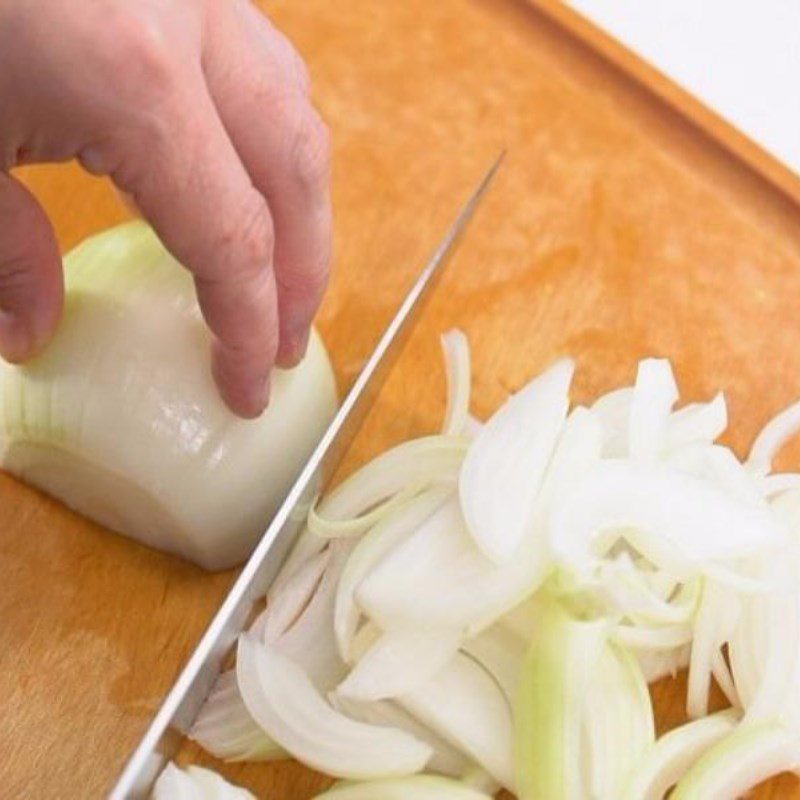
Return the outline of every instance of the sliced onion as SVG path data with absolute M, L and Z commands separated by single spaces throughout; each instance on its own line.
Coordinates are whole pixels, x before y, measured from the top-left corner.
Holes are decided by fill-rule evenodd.
M 363 581 L 357 592 L 358 603 L 384 630 L 434 627 L 476 633 L 532 593 L 542 581 L 547 567 L 543 539 L 536 531 L 526 544 L 526 552 L 501 567 L 497 567 L 479 552 L 465 526 L 458 500 L 454 497 L 443 505 L 421 525 L 418 530 L 380 563 Z
M 355 594 L 357 587 L 383 557 L 411 535 L 444 501 L 452 490 L 440 486 L 422 493 L 388 516 L 360 540 L 349 557 L 338 584 L 335 602 L 334 628 L 340 655 L 349 664 L 352 660 L 352 642 L 357 630 L 361 614 L 355 600 Z
M 495 563 L 505 563 L 516 553 L 534 522 L 535 502 L 548 464 L 568 411 L 568 393 L 574 368 L 572 361 L 563 359 L 506 401 L 484 426 L 469 448 L 459 479 L 459 494 L 466 524 L 479 550 Z
M 153 789 L 152 800 L 257 800 L 250 792 L 227 782 L 215 772 L 196 766 L 189 766 L 186 770 L 182 770 L 170 762 L 163 769 Z
M 670 466 L 713 484 L 741 500 L 761 507 L 765 506 L 763 490 L 753 478 L 752 474 L 739 461 L 735 454 L 728 448 L 720 445 L 694 444 L 673 452 L 666 461 Z
M 325 693 L 338 684 L 346 674 L 347 667 L 339 655 L 333 624 L 336 592 L 340 577 L 355 543 L 348 540 L 337 540 L 330 545 L 331 557 L 317 590 L 297 622 L 273 642 L 275 649 L 301 667 L 320 692 Z
M 476 661 L 491 675 L 502 690 L 509 704 L 514 704 L 519 688 L 519 682 L 527 647 L 527 639 L 520 638 L 509 628 L 501 624 L 495 624 L 462 644 L 462 650 Z
M 331 559 L 331 550 L 326 549 L 309 558 L 273 596 L 264 610 L 249 628 L 251 634 L 268 642 L 276 640 L 294 624 L 305 609 L 315 592 Z
M 675 678 L 678 672 L 688 666 L 690 657 L 691 646 L 684 646 L 670 651 L 634 650 L 633 654 L 637 658 L 648 685 L 667 677 Z
M 628 783 L 624 795 L 624 800 L 662 800 L 670 788 L 685 774 L 688 769 L 712 747 L 731 733 L 736 726 L 739 716 L 736 711 L 729 709 L 680 726 L 660 737 L 639 762 Z
M 646 572 L 635 564 L 628 553 L 624 552 L 617 557 L 600 563 L 597 590 L 613 611 L 634 622 L 639 626 L 679 626 L 689 623 L 695 612 L 699 595 L 699 580 L 692 581 L 677 588 L 676 581 L 665 571 Z
M 742 724 L 714 745 L 695 763 L 678 783 L 670 800 L 736 800 L 750 789 L 768 778 L 781 772 L 795 769 L 800 763 L 800 742 L 797 735 L 779 723 L 764 723 L 755 725 Z
M 768 422 L 755 439 L 751 449 L 747 463 L 757 474 L 765 474 L 770 471 L 772 463 L 780 449 L 794 436 L 800 431 L 800 401 L 785 409 Z
M 502 785 L 513 791 L 514 771 L 512 759 L 512 728 L 511 711 L 501 689 L 484 669 L 467 655 L 460 653 L 430 681 L 413 692 L 398 698 L 398 703 L 485 769 Z
M 712 662 L 711 666 L 713 676 L 726 698 L 733 708 L 738 709 L 742 709 L 742 704 L 738 694 L 730 669 L 724 655 L 721 650 L 716 650 L 712 655 Z
M 188 735 L 193 740 L 214 756 L 229 761 L 270 761 L 288 757 L 287 753 L 276 743 L 268 737 L 252 718 L 242 700 L 237 686 L 234 670 L 221 673 L 198 715 Z
M 709 561 L 742 558 L 773 550 L 785 543 L 785 538 L 767 509 L 745 503 L 688 474 L 659 464 L 640 464 L 607 460 L 590 471 L 554 510 L 551 520 L 550 535 L 551 546 L 562 563 L 583 575 L 589 575 L 598 558 L 594 551 L 598 534 L 614 534 L 623 537 L 654 564 L 670 570 L 679 578 L 691 577 L 701 572 Z
M 693 403 L 675 411 L 671 416 L 666 430 L 665 447 L 666 451 L 673 451 L 688 445 L 699 443 L 711 444 L 724 432 L 728 425 L 727 407 L 724 395 L 721 391 L 709 403 Z
M 358 700 L 377 700 L 391 698 L 414 691 L 434 677 L 457 653 L 463 636 L 457 631 L 431 629 L 423 630 L 396 631 L 383 634 L 363 655 L 337 690 L 338 695 Z
M 427 765 L 428 770 L 451 777 L 460 777 L 474 766 L 461 751 L 421 722 L 395 702 L 387 700 L 375 701 L 357 701 L 332 693 L 328 696 L 332 706 L 337 710 L 351 718 L 365 723 L 399 729 L 432 747 L 432 754 Z
M 273 648 L 244 635 L 239 638 L 236 673 L 243 700 L 253 719 L 277 742 L 296 758 L 309 766 L 337 777 L 360 779 L 403 776 L 421 771 L 431 756 L 431 748 L 403 731 L 357 722 L 336 712 L 328 705 L 302 670 Z
M 741 610 L 737 596 L 709 579 L 705 579 L 700 603 L 694 625 L 694 631 L 689 668 L 687 695 L 687 713 L 690 718 L 695 719 L 708 714 L 708 703 L 711 677 L 715 660 L 715 654 L 720 657 L 722 646 L 726 644 L 733 634 Z
M 671 651 L 691 642 L 693 637 L 693 629 L 687 625 L 674 625 L 658 627 L 646 627 L 634 625 L 622 624 L 616 626 L 611 633 L 612 640 L 620 645 L 637 650 L 664 651 Z
M 588 773 L 590 788 L 588 796 L 613 800 L 620 798 L 631 773 L 642 756 L 652 744 L 655 738 L 653 710 L 645 679 L 636 660 L 620 647 L 606 646 L 600 651 L 586 695 L 582 723 L 586 746 L 583 770 Z
M 445 435 L 458 436 L 466 434 L 469 412 L 471 366 L 469 344 L 467 338 L 461 330 L 453 329 L 444 334 L 441 341 L 444 355 L 447 381 L 447 408 L 442 433 Z
M 669 361 L 665 359 L 644 359 L 639 364 L 636 381 L 632 396 L 629 423 L 629 454 L 633 460 L 654 461 L 663 449 L 671 410 L 678 398 L 678 391 Z
M 607 458 L 616 458 L 629 456 L 629 422 L 631 406 L 633 395 L 633 387 L 625 387 L 608 393 L 600 397 L 591 407 L 592 411 L 602 423 L 604 431 L 603 456 Z
M 772 499 L 789 492 L 794 492 L 800 488 L 800 474 L 794 473 L 777 473 L 763 477 L 759 484 L 761 491 L 765 497 Z
M 546 548 L 544 523 L 545 511 L 597 462 L 602 444 L 602 431 L 593 414 L 585 409 L 576 409 L 569 417 L 558 442 L 541 493 L 542 510 L 532 529 L 528 531 L 521 550 L 511 562 L 497 567 L 480 553 L 466 530 L 461 510 L 454 501 L 445 504 L 365 579 L 357 594 L 361 606 L 387 630 L 419 626 L 455 629 L 464 628 L 468 635 L 478 632 L 521 603 L 538 588 L 551 563 Z
M 494 797 L 502 788 L 498 781 L 483 768 L 477 765 L 470 765 L 461 777 L 462 782 L 467 785 Z
M 362 532 L 377 520 L 381 515 L 370 516 L 369 512 L 381 503 L 414 486 L 417 491 L 431 483 L 452 482 L 456 479 L 467 449 L 467 439 L 439 435 L 425 437 L 400 444 L 383 453 L 340 484 L 318 506 L 316 526 L 335 526 L 335 523 L 355 522 L 348 532 L 352 536 Z
M 515 757 L 518 795 L 521 800 L 571 800 L 586 796 L 581 730 L 585 699 L 597 659 L 604 645 L 606 622 L 581 622 L 574 619 L 553 599 L 543 598 L 539 622 L 527 655 L 514 714 L 516 732 L 515 743 Z
M 313 534 L 306 525 L 296 539 L 267 593 L 267 606 L 284 588 L 286 583 L 294 578 L 298 570 L 327 547 L 329 543 L 328 540 Z M 310 506 L 303 512 L 308 513 Z
M 418 775 L 406 779 L 374 781 L 359 784 L 351 783 L 341 784 L 317 796 L 314 800 L 491 800 L 490 795 L 460 782 L 438 776 Z

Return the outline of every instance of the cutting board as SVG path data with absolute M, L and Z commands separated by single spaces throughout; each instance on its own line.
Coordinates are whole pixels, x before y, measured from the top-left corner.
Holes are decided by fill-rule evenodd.
M 439 372 L 439 333 L 456 325 L 469 333 L 474 355 L 474 411 L 483 416 L 535 373 L 565 353 L 578 358 L 574 400 L 581 402 L 633 378 L 637 358 L 652 354 L 672 357 L 685 397 L 703 399 L 724 387 L 734 425 L 726 440 L 742 454 L 765 419 L 800 394 L 800 221 L 797 204 L 755 170 L 522 0 L 347 0 L 275 0 L 267 9 L 309 60 L 317 103 L 332 129 L 335 145 L 336 265 L 332 286 L 319 318 L 342 388 L 349 384 L 428 253 L 483 170 L 501 148 L 509 149 L 505 165 L 348 458 L 347 470 L 393 442 L 437 429 L 443 408 L 444 381 Z M 108 790 L 229 586 L 235 573 L 209 574 L 104 531 L 9 477 L 0 475 L 0 796 L 14 799 L 99 798 Z M 63 248 L 126 216 L 108 185 L 65 165 L 19 172 L 47 206 Z M 297 765 L 215 766 L 270 800 L 306 800 L 325 782 Z M 683 685 L 679 679 L 656 687 L 663 725 L 675 725 L 682 717 Z M 800 783 L 787 776 L 760 791 L 759 798 L 800 798 Z M 786 465 L 800 465 L 800 448 L 785 454 Z

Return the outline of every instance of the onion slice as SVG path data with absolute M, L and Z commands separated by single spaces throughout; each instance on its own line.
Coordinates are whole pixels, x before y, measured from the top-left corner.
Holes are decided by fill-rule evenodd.
M 311 600 L 329 564 L 331 557 L 331 549 L 326 549 L 309 558 L 270 599 L 268 605 L 252 624 L 249 630 L 251 634 L 268 642 L 274 641 L 287 631 L 298 619 Z
M 409 486 L 418 491 L 433 483 L 455 482 L 467 448 L 467 439 L 438 435 L 407 441 L 388 450 L 339 484 L 318 506 L 314 527 L 336 531 L 338 525 L 342 529 L 334 535 L 358 535 L 380 519 L 383 511 L 394 506 L 386 504 L 398 493 L 409 493 Z M 377 513 L 369 513 L 377 507 Z
M 419 775 L 404 779 L 373 781 L 358 784 L 352 783 L 340 784 L 318 796 L 314 800 L 491 800 L 490 796 L 482 791 L 451 779 L 430 775 Z
M 629 423 L 629 454 L 632 459 L 639 461 L 655 461 L 664 447 L 671 410 L 678 398 L 678 391 L 670 363 L 665 359 L 644 359 L 639 364 L 636 381 L 632 396 Z
M 190 766 L 183 771 L 170 761 L 163 769 L 153 789 L 152 800 L 257 800 L 250 792 L 227 782 L 219 775 L 213 771 L 196 766 Z
M 340 656 L 349 664 L 352 660 L 352 645 L 361 617 L 361 612 L 355 600 L 356 589 L 364 579 L 383 557 L 411 535 L 445 500 L 452 490 L 444 487 L 437 487 L 425 491 L 386 517 L 360 540 L 353 550 L 340 577 L 335 597 L 334 629 Z
M 220 675 L 187 736 L 215 756 L 226 761 L 271 761 L 288 757 L 287 753 L 264 732 L 255 722 L 242 701 L 238 688 L 234 671 L 230 670 Z
M 596 551 L 599 534 L 622 536 L 653 564 L 671 570 L 681 580 L 702 573 L 708 562 L 745 558 L 776 549 L 785 542 L 785 537 L 766 507 L 756 507 L 724 492 L 697 478 L 661 464 L 639 464 L 618 460 L 606 460 L 595 467 L 582 479 L 553 511 L 550 528 L 551 546 L 562 564 L 584 576 L 590 575 L 599 558 Z
M 498 568 L 478 550 L 466 529 L 457 497 L 445 502 L 418 530 L 380 563 L 362 582 L 356 594 L 358 602 L 367 614 L 385 630 L 437 627 L 441 629 L 462 630 L 469 635 L 487 626 L 538 588 L 547 569 L 543 532 L 534 531 L 526 545 L 525 552 L 508 564 Z
M 627 785 L 623 800 L 662 800 L 667 792 L 687 771 L 690 767 L 712 747 L 731 733 L 737 725 L 739 714 L 731 708 L 685 724 L 665 734 L 652 746 L 636 767 Z
M 399 729 L 432 747 L 432 754 L 426 768 L 430 771 L 451 777 L 461 777 L 474 766 L 462 752 L 395 702 L 390 700 L 370 701 L 359 701 L 340 696 L 334 692 L 329 695 L 329 702 L 336 710 L 355 720 L 375 725 Z
M 500 784 L 513 791 L 514 775 L 512 756 L 512 728 L 511 711 L 501 689 L 487 672 L 467 655 L 460 653 L 429 682 L 415 691 L 398 698 L 400 705 L 487 770 Z
M 436 675 L 455 655 L 463 638 L 459 632 L 429 629 L 388 632 L 382 635 L 361 657 L 353 669 L 336 690 L 339 695 L 358 700 L 378 700 L 391 698 L 414 691 Z
M 466 433 L 469 414 L 471 371 L 471 364 L 469 344 L 467 338 L 463 332 L 457 329 L 453 329 L 444 334 L 441 339 L 444 357 L 447 382 L 447 405 L 442 432 L 444 435 L 459 436 Z
M 297 759 L 314 768 L 337 777 L 357 779 L 406 776 L 421 771 L 433 753 L 429 746 L 400 730 L 357 722 L 336 712 L 328 705 L 302 670 L 272 647 L 262 644 L 245 634 L 239 640 L 236 671 L 237 679 L 244 703 L 254 720 L 277 742 Z
M 481 552 L 496 563 L 505 563 L 515 554 L 533 523 L 536 498 L 568 410 L 569 402 L 568 393 L 575 365 L 569 360 L 561 360 L 506 401 L 484 426 L 469 448 L 459 478 L 459 494 L 467 527 Z
M 734 800 L 745 794 L 750 789 L 768 778 L 781 772 L 796 769 L 800 763 L 800 742 L 798 736 L 780 723 L 774 722 L 752 725 L 742 724 L 726 737 L 717 742 L 695 763 L 678 783 L 670 798 L 674 800 Z
M 724 395 L 721 391 L 709 403 L 693 403 L 677 410 L 671 416 L 666 431 L 665 447 L 667 451 L 673 451 L 687 445 L 698 443 L 712 444 L 726 429 L 728 424 L 727 406 Z
M 796 402 L 782 411 L 769 421 L 757 436 L 751 448 L 747 464 L 758 474 L 764 475 L 770 471 L 773 460 L 782 447 L 795 435 L 800 431 L 800 402 Z
M 552 598 L 542 598 L 539 623 L 528 652 L 515 708 L 515 756 L 518 800 L 579 800 L 586 796 L 586 775 L 583 767 L 581 732 L 584 704 L 594 666 L 604 646 L 607 625 L 604 621 L 582 622 L 574 619 Z

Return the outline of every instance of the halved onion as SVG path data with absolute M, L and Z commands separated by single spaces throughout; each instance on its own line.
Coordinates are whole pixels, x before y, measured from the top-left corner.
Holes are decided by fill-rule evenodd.
M 325 348 L 314 332 L 304 361 L 293 370 L 273 372 L 270 406 L 258 420 L 238 420 L 222 403 L 209 370 L 209 335 L 201 318 L 191 277 L 171 256 L 144 222 L 132 222 L 88 239 L 65 257 L 66 309 L 57 333 L 42 355 L 18 367 L 0 361 L 0 466 L 105 526 L 155 547 L 174 552 L 210 569 L 227 568 L 246 559 L 334 413 L 337 404 L 334 377 Z

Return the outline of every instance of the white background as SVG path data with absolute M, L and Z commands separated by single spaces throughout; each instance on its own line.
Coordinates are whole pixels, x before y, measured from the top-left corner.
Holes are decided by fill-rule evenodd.
M 573 7 L 694 95 L 800 175 L 800 0 L 567 0 Z

